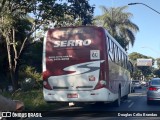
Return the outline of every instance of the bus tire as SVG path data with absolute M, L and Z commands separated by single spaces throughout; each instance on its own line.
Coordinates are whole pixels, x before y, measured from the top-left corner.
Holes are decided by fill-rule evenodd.
M 128 96 L 131 92 L 130 84 L 128 88 L 128 92 L 124 97 L 124 99 L 128 99 Z
M 120 107 L 121 103 L 121 89 L 119 87 L 118 94 L 118 98 L 114 103 L 115 108 L 116 107 Z
M 128 99 L 128 94 L 124 96 L 124 99 Z

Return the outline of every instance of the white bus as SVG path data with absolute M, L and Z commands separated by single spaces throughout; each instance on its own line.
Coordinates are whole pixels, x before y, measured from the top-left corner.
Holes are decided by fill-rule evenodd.
M 115 102 L 116 106 L 120 106 L 120 102 L 122 97 L 127 97 L 130 92 L 131 83 L 130 74 L 131 69 L 132 71 L 132 66 L 128 59 L 126 52 L 124 50 L 112 36 L 105 29 L 101 27 L 91 26 L 82 26 L 78 27 L 68 27 L 52 29 L 49 29 L 46 34 L 44 39 L 43 50 L 43 92 L 44 98 L 46 102 L 82 102 Z

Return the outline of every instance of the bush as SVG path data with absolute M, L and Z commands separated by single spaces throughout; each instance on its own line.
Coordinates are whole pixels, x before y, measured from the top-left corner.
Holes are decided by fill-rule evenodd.
M 44 101 L 43 94 L 43 90 L 41 89 L 37 90 L 23 91 L 21 91 L 19 90 L 12 94 L 13 93 L 3 92 L 2 95 L 4 96 L 11 99 L 15 100 L 19 100 L 24 102 L 25 107 L 25 111 L 48 111 L 58 108 L 56 107 L 61 107 L 64 105 L 61 103 L 62 104 L 50 103 L 49 104 Z
M 21 86 L 22 90 L 26 91 L 29 90 L 33 89 L 33 88 L 35 85 L 35 80 L 31 78 L 26 78 L 25 80 L 21 82 Z
M 36 72 L 35 68 L 30 66 L 23 66 L 20 71 L 19 73 L 20 83 L 23 90 L 28 91 L 26 90 L 31 90 L 33 88 L 42 88 L 42 84 L 39 83 L 43 80 L 42 79 L 41 73 Z

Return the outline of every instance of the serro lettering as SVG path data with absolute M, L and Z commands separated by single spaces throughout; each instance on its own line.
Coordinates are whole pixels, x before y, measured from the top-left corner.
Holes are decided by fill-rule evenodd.
M 80 46 L 89 46 L 91 44 L 91 40 L 89 39 L 85 39 L 87 40 L 68 40 L 58 41 L 54 41 L 54 47 L 67 47 Z

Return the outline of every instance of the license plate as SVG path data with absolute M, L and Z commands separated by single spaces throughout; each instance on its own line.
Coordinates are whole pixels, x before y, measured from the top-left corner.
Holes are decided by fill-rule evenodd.
M 69 93 L 71 94 L 67 94 L 67 98 L 78 98 L 78 94 L 76 93 Z

